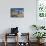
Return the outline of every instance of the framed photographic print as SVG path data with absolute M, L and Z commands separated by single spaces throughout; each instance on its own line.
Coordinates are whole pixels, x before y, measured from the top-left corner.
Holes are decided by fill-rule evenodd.
M 24 8 L 11 8 L 11 17 L 24 17 Z

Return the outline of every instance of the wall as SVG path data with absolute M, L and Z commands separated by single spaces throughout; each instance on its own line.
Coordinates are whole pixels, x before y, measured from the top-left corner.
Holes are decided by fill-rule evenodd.
M 18 26 L 19 28 L 19 32 L 30 32 L 30 36 L 32 36 L 32 32 L 33 32 L 31 28 L 29 27 L 33 24 L 36 24 L 36 0 L 0 0 L 0 34 L 2 34 L 6 32 L 10 32 L 9 28 Z M 10 8 L 18 8 L 18 7 L 22 8 L 20 7 L 24 8 L 24 18 L 11 18 L 10 15 Z

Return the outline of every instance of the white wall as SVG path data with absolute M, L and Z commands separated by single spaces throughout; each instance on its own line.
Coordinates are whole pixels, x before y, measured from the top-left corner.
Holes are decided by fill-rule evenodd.
M 9 28 L 18 26 L 19 27 L 19 31 L 22 32 L 30 32 L 31 36 L 32 35 L 32 31 L 30 27 L 32 24 L 36 24 L 36 0 L 0 0 L 0 34 L 5 33 L 3 32 L 8 32 L 9 30 L 8 31 Z M 20 7 L 24 8 L 24 18 L 11 18 L 10 15 L 10 8 L 20 8 L 18 7 L 22 8 Z

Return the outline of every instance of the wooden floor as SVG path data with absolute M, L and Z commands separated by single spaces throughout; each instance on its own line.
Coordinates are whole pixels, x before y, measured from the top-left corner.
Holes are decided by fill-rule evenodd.
M 30 46 L 37 46 L 37 43 L 32 43 L 34 42 L 30 43 Z M 9 45 L 6 46 L 15 46 L 15 43 L 11 43 L 13 42 L 7 44 Z M 0 46 L 4 46 L 4 45 L 3 41 L 2 44 L 0 41 Z M 42 46 L 46 46 L 46 43 L 42 44 L 44 45 L 40 45 Z M 21 44 L 21 46 L 22 46 L 22 45 Z M 24 44 L 24 46 L 25 46 L 25 45 Z

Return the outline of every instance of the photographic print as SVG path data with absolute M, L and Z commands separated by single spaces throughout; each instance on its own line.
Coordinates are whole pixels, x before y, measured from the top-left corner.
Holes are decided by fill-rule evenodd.
M 11 8 L 11 17 L 24 17 L 24 8 Z

